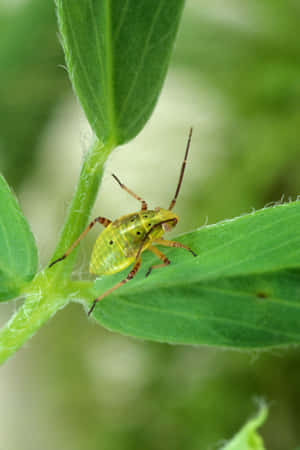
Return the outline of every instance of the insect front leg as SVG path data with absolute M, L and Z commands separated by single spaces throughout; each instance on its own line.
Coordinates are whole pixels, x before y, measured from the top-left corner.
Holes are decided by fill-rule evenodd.
M 170 264 L 170 261 L 160 250 L 153 246 L 149 246 L 148 249 L 149 250 L 155 254 L 162 262 L 164 263 L 151 266 L 149 268 L 145 276 L 149 276 L 152 270 L 155 269 L 164 267 Z
M 162 238 L 157 239 L 153 240 L 153 243 L 163 246 L 170 247 L 182 248 L 185 249 L 191 253 L 196 257 L 197 255 L 191 248 L 181 243 L 176 241 L 166 240 Z
M 92 305 L 88 313 L 88 315 L 90 315 L 95 307 L 96 303 L 103 299 L 103 298 L 107 296 L 120 287 L 124 284 L 133 279 L 140 267 L 141 263 L 141 258 L 139 257 L 136 261 L 132 269 L 127 276 L 127 277 L 105 292 L 100 296 L 94 300 Z
M 75 241 L 64 254 L 63 256 L 53 261 L 49 266 L 49 268 L 51 267 L 58 262 L 64 260 L 79 243 L 83 237 L 87 234 L 96 223 L 100 223 L 106 227 L 112 222 L 108 219 L 100 216 L 93 220 Z

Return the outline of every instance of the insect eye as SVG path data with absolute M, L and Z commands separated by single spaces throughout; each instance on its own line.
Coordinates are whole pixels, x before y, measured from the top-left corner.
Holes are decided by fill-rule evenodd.
M 136 234 L 139 235 L 142 233 L 139 231 L 138 230 Z
M 145 215 L 144 214 L 143 218 L 147 218 L 149 216 Z
M 134 222 L 136 220 L 133 218 L 129 221 Z
M 113 240 L 110 240 L 109 243 L 111 246 L 113 244 Z
M 149 222 L 148 227 L 151 227 L 151 223 L 150 224 Z

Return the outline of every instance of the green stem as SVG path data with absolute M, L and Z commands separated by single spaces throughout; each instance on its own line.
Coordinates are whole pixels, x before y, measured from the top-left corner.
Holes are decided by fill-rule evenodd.
M 53 289 L 46 280 L 45 274 L 42 271 L 31 284 L 32 285 L 31 292 L 28 292 L 26 299 L 23 304 L 4 327 L 0 331 L 0 364 L 4 362 L 7 358 L 13 354 L 48 320 L 53 316 L 58 309 L 62 307 L 66 302 L 63 297 L 57 291 L 55 297 L 53 294 Z M 49 290 L 45 289 L 48 284 Z
M 38 274 L 33 281 L 26 286 L 22 293 L 27 297 L 24 303 L 10 320 L 0 331 L 0 364 L 19 349 L 35 332 L 61 308 L 71 300 L 83 301 L 91 297 L 90 293 L 91 283 L 87 282 L 71 282 L 67 276 L 71 273 L 75 257 L 75 252 L 69 258 L 49 269 L 48 268 Z M 113 142 L 104 145 L 96 141 L 85 157 L 80 176 L 58 243 L 52 259 L 60 257 L 82 231 L 86 225 L 97 194 L 102 176 L 104 163 L 113 147 Z
M 90 216 L 91 211 L 94 204 L 102 177 L 104 164 L 107 158 L 114 146 L 112 142 L 105 145 L 98 141 L 95 142 L 85 157 L 78 184 L 71 202 L 66 220 L 61 233 L 59 241 L 52 258 L 54 260 L 63 255 L 67 248 L 71 245 L 84 229 Z M 69 275 L 73 267 L 76 251 L 62 264 L 58 264 L 55 268 L 62 268 L 64 275 Z

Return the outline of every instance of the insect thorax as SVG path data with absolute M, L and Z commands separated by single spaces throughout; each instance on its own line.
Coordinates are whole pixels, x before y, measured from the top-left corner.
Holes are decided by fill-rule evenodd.
M 140 247 L 142 241 L 144 240 L 145 247 L 149 246 L 153 240 L 160 238 L 164 234 L 166 230 L 163 223 L 165 221 L 172 228 L 178 220 L 178 218 L 173 212 L 159 208 L 156 210 L 151 210 L 141 211 L 124 216 L 118 219 L 111 224 L 111 229 L 114 230 L 124 236 L 124 238 L 130 242 L 135 251 L 135 246 Z M 174 222 L 170 221 L 174 220 Z

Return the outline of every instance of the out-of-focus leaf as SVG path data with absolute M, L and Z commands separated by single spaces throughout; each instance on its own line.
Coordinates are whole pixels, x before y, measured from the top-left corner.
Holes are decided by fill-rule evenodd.
M 300 342 L 300 235 L 299 231 L 300 209 L 300 201 L 263 210 L 212 226 L 181 236 L 178 240 L 191 247 L 198 254 L 197 258 L 181 249 L 163 249 L 173 264 L 168 267 L 153 271 L 148 279 L 144 277 L 145 271 L 154 261 L 143 253 L 144 270 L 132 281 L 123 286 L 97 304 L 93 314 L 96 320 L 107 328 L 126 334 L 142 338 L 176 343 L 216 345 L 243 348 L 258 348 Z M 95 287 L 98 295 L 126 276 L 127 273 L 104 277 L 96 282 Z
M 300 69 L 300 43 L 295 37 L 300 18 L 300 10 L 293 1 L 278 1 L 253 0 L 244 2 L 242 8 L 236 3 L 226 10 L 225 15 L 220 2 L 217 8 L 211 8 L 210 2 L 190 2 L 187 6 L 184 19 L 188 22 L 188 27 L 182 27 L 173 61 L 180 71 L 189 75 L 194 87 L 194 96 L 203 96 L 203 85 L 216 107 L 216 116 L 217 122 L 212 134 L 208 134 L 208 143 L 218 150 L 219 158 L 213 158 L 212 166 L 214 175 L 206 178 L 205 188 L 201 185 L 200 176 L 198 186 L 191 195 L 195 206 L 192 210 L 190 223 L 194 226 L 202 220 L 203 211 L 212 223 L 220 220 L 225 217 L 234 217 L 250 207 L 258 208 L 273 201 L 279 200 L 284 193 L 286 198 L 294 198 L 300 193 L 299 170 L 300 165 L 299 138 L 299 115 L 300 89 L 299 83 Z M 222 201 L 220 201 L 220 186 L 222 186 Z M 200 189 L 205 192 L 201 199 Z M 191 45 L 192 40 L 200 45 Z
M 8 7 L 9 12 L 3 16 L 0 25 L 1 34 L 0 45 L 0 123 L 0 163 L 1 169 L 7 180 L 16 190 L 33 168 L 40 142 L 40 136 L 56 104 L 61 102 L 61 96 L 66 94 L 68 81 L 64 70 L 58 65 L 63 63 L 63 53 L 57 35 L 57 24 L 53 2 L 45 2 L 38 0 L 29 0 L 19 3 L 17 7 Z
M 33 278 L 37 269 L 37 251 L 34 239 L 27 222 L 21 211 L 15 198 L 3 177 L 0 175 L 0 301 L 7 300 L 18 295 L 20 289 L 25 283 Z
M 92 128 L 102 143 L 110 140 L 117 144 L 121 144 L 136 136 L 150 116 L 156 102 L 165 77 L 183 6 L 185 0 L 115 0 L 111 2 L 100 0 L 82 0 L 78 2 L 71 0 L 56 0 L 60 30 L 70 76 L 74 88 Z

